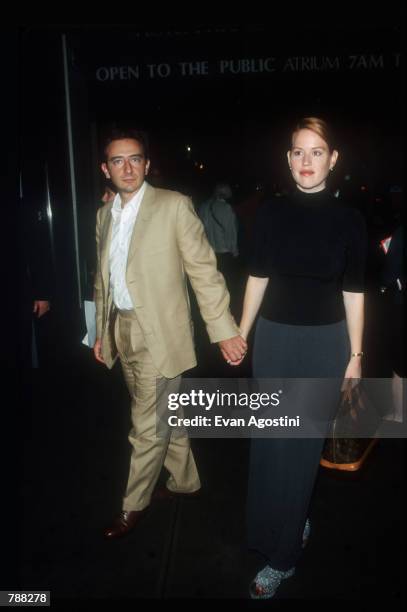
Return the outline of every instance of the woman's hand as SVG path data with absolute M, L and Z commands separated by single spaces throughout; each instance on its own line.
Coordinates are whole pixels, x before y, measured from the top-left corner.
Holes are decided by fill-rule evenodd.
M 340 391 L 351 393 L 352 388 L 356 387 L 360 380 L 362 375 L 361 360 L 361 356 L 355 356 L 351 358 L 345 371 L 344 380 Z

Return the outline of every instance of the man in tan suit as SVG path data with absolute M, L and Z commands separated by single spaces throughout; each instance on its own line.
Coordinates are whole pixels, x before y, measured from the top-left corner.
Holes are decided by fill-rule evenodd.
M 216 259 L 189 198 L 173 191 L 152 188 L 145 180 L 150 164 L 145 133 L 129 130 L 115 130 L 106 141 L 102 169 L 106 178 L 111 180 L 118 190 L 115 199 L 97 212 L 97 271 L 95 281 L 95 294 L 97 325 L 97 338 L 94 348 L 95 358 L 111 369 L 118 355 L 132 400 L 131 408 L 132 428 L 128 437 L 133 447 L 129 476 L 121 513 L 104 533 L 110 539 L 126 535 L 138 522 L 148 507 L 163 464 L 170 474 L 165 489 L 155 493 L 158 497 L 194 494 L 200 487 L 200 480 L 187 436 L 176 436 L 168 429 L 165 435 L 156 436 L 156 418 L 158 405 L 165 403 L 166 394 L 178 391 L 182 372 L 196 365 L 192 331 L 192 324 L 186 282 L 187 274 L 193 287 L 211 342 L 217 342 L 226 361 L 232 365 L 238 365 L 246 353 L 247 345 L 229 311 L 229 295 L 223 278 L 216 268 Z

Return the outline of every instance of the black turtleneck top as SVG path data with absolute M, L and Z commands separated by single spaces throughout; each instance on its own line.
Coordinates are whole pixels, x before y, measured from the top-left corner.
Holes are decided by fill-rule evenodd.
M 251 276 L 270 278 L 259 314 L 270 320 L 293 325 L 320 325 L 334 323 L 344 319 L 345 315 L 342 292 L 364 292 L 364 274 L 367 246 L 366 228 L 364 220 L 359 211 L 345 206 L 326 190 L 315 193 L 305 193 L 298 190 L 290 196 L 275 198 L 263 204 L 257 216 L 249 272 Z

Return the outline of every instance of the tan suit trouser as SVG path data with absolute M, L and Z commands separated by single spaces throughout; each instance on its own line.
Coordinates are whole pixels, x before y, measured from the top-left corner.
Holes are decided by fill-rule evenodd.
M 192 492 L 200 489 L 200 481 L 188 437 L 176 435 L 167 425 L 162 432 L 163 421 L 160 422 L 160 434 L 156 436 L 157 409 L 163 414 L 168 411 L 166 407 L 167 393 L 177 393 L 181 382 L 181 376 L 171 379 L 164 378 L 155 367 L 145 343 L 144 336 L 134 311 L 118 311 L 115 326 L 115 339 L 125 379 L 131 398 L 131 412 L 132 428 L 129 434 L 129 440 L 133 448 L 131 456 L 129 476 L 123 503 L 123 510 L 141 510 L 149 505 L 152 493 L 163 466 L 168 470 L 170 475 L 166 484 L 170 490 L 180 492 Z

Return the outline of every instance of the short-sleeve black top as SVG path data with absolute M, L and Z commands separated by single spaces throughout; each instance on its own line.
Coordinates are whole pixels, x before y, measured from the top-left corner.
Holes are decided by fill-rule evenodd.
M 365 222 L 359 211 L 345 206 L 325 189 L 316 193 L 305 193 L 299 190 L 290 196 L 275 198 L 263 204 L 257 215 L 249 272 L 251 276 L 270 278 L 262 304 L 260 314 L 270 320 L 293 325 L 320 325 L 334 323 L 344 319 L 345 315 L 342 292 L 364 292 L 364 275 L 367 247 L 367 236 Z

